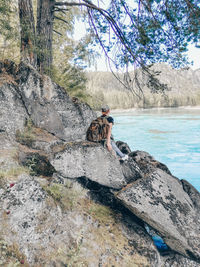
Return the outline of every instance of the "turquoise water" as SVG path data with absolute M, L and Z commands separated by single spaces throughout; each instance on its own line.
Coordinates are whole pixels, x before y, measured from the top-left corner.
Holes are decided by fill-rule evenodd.
M 167 165 L 173 175 L 181 179 L 185 179 L 191 183 L 196 189 L 200 191 L 200 109 L 178 108 L 172 109 L 160 109 L 132 110 L 119 112 L 115 111 L 111 114 L 114 118 L 115 122 L 113 129 L 115 140 L 120 140 L 128 143 L 132 151 L 133 150 L 142 150 L 150 153 L 157 160 Z

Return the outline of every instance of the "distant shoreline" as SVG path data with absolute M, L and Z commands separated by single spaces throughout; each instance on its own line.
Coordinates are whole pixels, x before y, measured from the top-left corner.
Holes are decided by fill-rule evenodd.
M 127 112 L 135 111 L 146 110 L 166 110 L 179 109 L 194 110 L 200 110 L 200 106 L 180 106 L 178 107 L 161 107 L 145 108 L 137 108 L 121 109 L 111 109 L 112 113 Z

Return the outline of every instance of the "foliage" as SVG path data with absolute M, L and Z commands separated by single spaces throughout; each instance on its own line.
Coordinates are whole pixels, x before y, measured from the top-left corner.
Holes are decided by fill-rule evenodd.
M 87 95 L 85 91 L 86 87 L 86 78 L 84 70 L 84 68 L 72 61 L 75 61 L 79 54 L 79 49 L 77 46 L 81 44 L 76 45 L 71 41 L 70 40 L 70 44 L 66 45 L 66 43 L 62 50 L 57 50 L 56 53 L 56 60 L 54 60 L 54 63 L 52 69 L 52 76 L 53 80 L 61 86 L 65 88 L 68 93 L 72 96 L 74 96 L 86 101 L 88 96 Z
M 33 133 L 33 125 L 31 120 L 29 119 L 28 121 L 27 119 L 26 126 L 23 131 L 17 130 L 16 133 L 16 138 L 17 142 L 21 143 L 22 145 L 26 145 L 30 147 L 35 139 L 35 137 Z
M 19 45 L 20 41 L 19 24 L 18 14 L 17 7 L 17 1 L 15 0 L 14 1 L 8 0 L 0 0 L 0 34 L 1 32 L 0 39 L 0 60 L 9 59 L 13 61 L 19 62 L 20 52 Z
M 114 59 L 116 67 L 126 66 L 129 63 L 139 66 L 145 66 L 157 62 L 170 62 L 175 68 L 186 61 L 185 53 L 189 42 L 198 42 L 200 35 L 200 27 L 199 23 L 200 13 L 200 7 L 197 0 L 192 0 L 188 1 L 184 0 L 178 1 L 171 0 L 167 1 L 157 0 L 150 0 L 136 1 L 130 6 L 127 1 L 123 0 L 110 1 L 110 5 L 106 12 L 99 12 L 99 10 L 94 10 L 90 11 L 90 19 L 99 41 L 108 55 L 116 51 Z M 110 35 L 110 39 L 106 38 L 106 35 Z
M 72 35 L 74 28 L 74 22 L 75 16 L 81 15 L 79 10 L 74 8 L 68 12 L 55 12 L 55 16 L 60 19 L 55 19 L 54 26 L 53 49 L 54 59 L 52 68 L 50 71 L 54 80 L 68 91 L 70 95 L 78 97 L 85 101 L 88 97 L 85 92 L 85 84 L 86 80 L 84 72 L 85 62 L 88 61 L 92 54 L 87 51 L 87 44 L 90 37 L 85 37 L 79 42 L 75 42 L 69 37 Z M 8 58 L 18 63 L 20 56 L 20 42 L 19 21 L 17 1 L 12 1 L 0 0 L 0 30 L 2 35 L 0 37 L 0 59 Z M 33 0 L 33 11 L 36 21 L 37 11 L 37 1 Z M 35 52 L 39 53 L 40 49 L 39 47 L 34 47 Z M 28 140 L 28 132 L 25 133 Z M 39 37 L 36 37 L 37 42 Z
M 75 18 L 80 15 L 81 12 L 75 8 L 68 12 L 56 12 L 56 18 L 54 25 L 55 32 L 53 40 L 53 49 L 54 59 L 51 73 L 53 80 L 61 86 L 65 88 L 68 93 L 72 96 L 77 97 L 82 100 L 87 101 L 88 96 L 85 90 L 86 78 L 84 70 L 87 62 L 91 61 L 92 56 L 91 51 L 87 48 L 90 41 L 90 35 L 83 37 L 80 41 L 76 41 L 70 38 L 70 36 L 73 32 L 74 28 Z
M 9 0 L 0 0 L 0 15 L 1 13 L 0 22 L 0 30 L 1 34 L 5 36 L 9 39 L 10 38 L 12 33 L 11 32 L 12 28 L 10 18 L 10 16 L 12 12 L 11 5 L 11 1 Z
M 98 5 L 95 5 L 96 1 L 81 0 L 79 1 L 53 1 L 49 8 L 53 7 L 52 20 L 54 32 L 53 53 L 54 51 L 54 66 L 52 71 L 54 79 L 67 89 L 73 95 L 85 98 L 85 90 L 84 92 L 85 79 L 83 70 L 85 62 L 91 61 L 92 50 L 88 48 L 88 43 L 101 46 L 108 59 L 109 67 L 113 66 L 118 70 L 122 68 L 128 69 L 129 64 L 136 68 L 141 67 L 144 75 L 148 80 L 149 87 L 155 92 L 166 90 L 166 85 L 159 82 L 154 71 L 150 70 L 149 66 L 156 62 L 168 62 L 176 68 L 187 64 L 187 57 L 186 55 L 188 44 L 193 43 L 198 44 L 200 37 L 200 8 L 198 0 L 170 0 L 166 1 L 158 0 L 136 0 L 131 2 L 124 0 L 109 1 L 109 5 L 104 9 L 101 5 L 103 1 L 98 1 Z M 15 5 L 10 1 L 0 0 L 0 12 L 3 16 L 0 22 L 0 30 L 2 27 L 5 38 L 10 39 L 9 34 L 13 36 L 11 29 L 11 14 Z M 69 36 L 73 32 L 74 22 L 74 16 L 80 17 L 83 12 L 83 20 L 88 21 L 90 34 L 78 44 L 72 41 Z M 134 80 L 138 90 L 133 90 L 132 80 L 128 79 L 124 82 L 122 78 L 115 73 L 116 78 L 121 80 L 125 87 L 132 90 L 137 95 L 142 96 L 142 86 L 136 74 Z M 37 45 L 35 51 L 39 55 L 44 54 L 48 52 L 51 58 L 51 51 L 46 51 Z M 36 0 L 34 0 L 34 13 L 36 16 Z M 36 36 L 36 43 L 40 40 L 43 36 Z M 44 39 L 48 42 L 53 42 L 48 38 Z M 19 40 L 18 36 L 15 40 Z
M 199 22 L 200 16 L 200 7 L 197 0 L 171 0 L 167 1 L 157 0 L 141 0 L 130 1 L 122 0 L 110 1 L 108 8 L 103 9 L 101 5 L 95 6 L 92 1 L 81 0 L 82 4 L 87 6 L 88 14 L 89 28 L 95 37 L 93 45 L 99 44 L 107 57 L 109 66 L 112 71 L 121 69 L 127 73 L 130 65 L 136 69 L 141 67 L 144 78 L 149 80 L 148 85 L 154 92 L 165 91 L 167 88 L 166 84 L 160 82 L 157 78 L 157 74 L 148 67 L 154 63 L 163 62 L 167 62 L 176 68 L 187 65 L 187 57 L 186 55 L 188 44 L 192 42 L 197 44 L 200 37 L 200 26 Z M 142 81 L 137 76 L 135 71 L 134 84 L 132 79 L 125 79 L 116 73 L 113 73 L 118 80 L 128 89 L 132 91 L 136 96 L 143 97 Z

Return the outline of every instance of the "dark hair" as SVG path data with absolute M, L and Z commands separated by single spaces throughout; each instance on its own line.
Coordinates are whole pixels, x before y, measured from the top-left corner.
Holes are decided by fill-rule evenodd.
M 109 106 L 108 105 L 104 105 L 103 107 L 102 105 L 102 112 L 106 112 L 110 110 Z

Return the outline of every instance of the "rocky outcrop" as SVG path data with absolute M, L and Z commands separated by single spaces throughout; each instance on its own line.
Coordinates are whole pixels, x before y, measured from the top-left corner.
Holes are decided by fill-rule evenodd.
M 0 102 L 1 106 L 0 127 L 0 131 L 6 131 L 10 134 L 15 134 L 17 129 L 21 130 L 24 126 L 26 119 L 31 119 L 35 125 L 46 130 L 62 139 L 66 141 L 77 140 L 84 140 L 86 131 L 92 119 L 96 117 L 95 113 L 87 104 L 72 100 L 64 89 L 52 82 L 50 78 L 46 76 L 42 76 L 34 69 L 30 66 L 22 63 L 18 68 L 14 68 L 12 62 L 3 65 L 4 67 L 0 74 Z
M 102 145 L 84 141 L 85 131 L 89 123 L 96 114 L 86 105 L 72 100 L 59 86 L 55 84 L 47 77 L 43 77 L 31 67 L 23 64 L 19 68 L 9 63 L 11 70 L 11 77 L 4 80 L 0 88 L 0 101 L 2 109 L 0 119 L 0 263 L 4 266 L 22 264 L 29 266 L 151 266 L 159 267 L 164 266 L 172 266 L 195 267 L 200 266 L 199 199 L 200 193 L 185 180 L 180 181 L 170 173 L 168 168 L 144 151 L 131 151 L 127 144 L 118 141 L 118 146 L 129 155 L 129 159 L 123 162 L 109 152 Z M 155 245 L 155 236 L 148 234 L 147 227 L 167 244 L 164 250 L 159 250 Z M 6 67 L 3 65 L 4 70 L 0 73 L 5 78 Z M 7 111 L 11 111 L 10 116 L 6 117 Z
M 38 127 L 45 129 L 51 133 L 66 141 L 79 140 L 84 140 L 86 131 L 91 121 L 96 115 L 95 113 L 87 104 L 75 101 L 75 102 L 71 99 L 64 89 L 52 82 L 50 78 L 46 76 L 42 76 L 30 66 L 25 65 L 21 64 L 20 68 L 18 84 L 18 91 L 21 96 L 30 116 L 34 124 Z
M 53 158 L 50 160 L 57 173 L 64 177 L 73 179 L 84 178 L 112 189 L 117 189 L 119 193 L 115 193 L 115 197 L 121 201 L 121 203 L 143 221 L 155 229 L 169 247 L 173 250 L 187 257 L 199 261 L 200 257 L 199 252 L 198 245 L 200 241 L 198 237 L 199 235 L 198 229 L 199 219 L 198 210 L 194 207 L 193 200 L 189 197 L 194 195 L 194 193 L 188 194 L 191 190 L 184 190 L 181 182 L 176 178 L 171 175 L 167 167 L 163 164 L 157 161 L 146 152 L 137 151 L 130 153 L 129 160 L 120 164 L 118 159 L 110 153 L 101 145 L 88 142 L 72 142 L 64 145 L 52 148 L 55 152 Z M 191 188 L 188 182 L 187 188 Z

